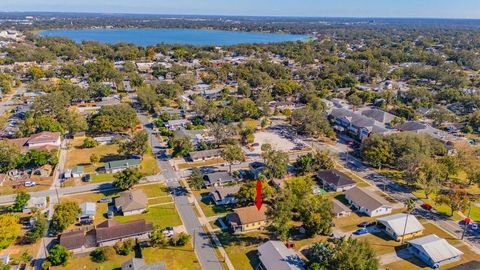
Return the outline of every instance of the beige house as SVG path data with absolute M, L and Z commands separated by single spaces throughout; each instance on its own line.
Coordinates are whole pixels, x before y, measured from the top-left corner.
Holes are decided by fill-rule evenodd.
M 142 190 L 138 190 L 132 191 L 128 191 L 120 192 L 119 197 L 115 198 L 115 207 L 117 212 L 121 213 L 125 216 L 134 215 L 143 213 L 147 207 L 147 203 L 148 199 L 146 195 Z
M 376 219 L 377 223 L 384 228 L 386 233 L 396 241 L 400 241 L 402 238 L 407 239 L 413 238 L 423 235 L 424 228 L 415 216 L 409 214 L 401 213 L 398 214 L 391 215 Z
M 352 212 L 350 208 L 345 205 L 337 200 L 333 199 L 335 200 L 332 200 L 333 209 L 332 209 L 337 218 L 345 217 L 350 216 Z
M 234 213 L 227 215 L 226 220 L 230 227 L 234 233 L 239 233 L 251 231 L 256 230 L 261 230 L 267 226 L 266 206 L 265 205 L 261 207 L 263 208 L 258 209 L 254 206 L 250 206 L 241 208 L 234 209 Z

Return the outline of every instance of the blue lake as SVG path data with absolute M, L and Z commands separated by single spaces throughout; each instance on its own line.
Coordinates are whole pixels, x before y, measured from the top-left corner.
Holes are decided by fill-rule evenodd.
M 132 43 L 141 46 L 148 46 L 162 43 L 169 44 L 208 45 L 232 45 L 244 43 L 259 43 L 261 44 L 303 40 L 310 38 L 306 35 L 278 34 L 251 32 L 236 32 L 212 30 L 184 29 L 59 29 L 57 30 L 49 30 L 38 33 L 41 36 L 57 36 L 66 37 L 71 39 L 78 43 L 85 41 L 96 41 L 111 44 L 122 42 Z

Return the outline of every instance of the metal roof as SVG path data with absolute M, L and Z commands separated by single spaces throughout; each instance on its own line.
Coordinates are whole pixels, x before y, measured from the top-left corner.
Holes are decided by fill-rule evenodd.
M 296 253 L 293 249 L 289 249 L 280 241 L 268 241 L 258 247 L 259 257 L 263 265 L 268 270 L 304 270 L 304 263 Z
M 445 239 L 441 238 L 434 234 L 430 235 L 426 236 L 409 241 L 407 242 L 411 245 L 424 253 L 430 257 L 435 263 L 450 259 L 464 254 L 462 252 L 453 246 L 448 243 Z
M 400 214 L 396 214 L 376 219 L 377 221 L 386 226 L 391 228 L 394 233 L 398 236 L 404 235 L 404 229 L 406 234 L 408 234 L 424 230 L 424 228 L 415 216 L 402 213 L 398 213 Z M 408 220 L 406 219 L 408 215 Z M 404 227 L 406 223 L 406 228 Z

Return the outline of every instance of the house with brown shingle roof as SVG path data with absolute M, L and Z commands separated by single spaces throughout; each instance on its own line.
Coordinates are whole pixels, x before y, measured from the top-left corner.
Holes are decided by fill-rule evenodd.
M 34 134 L 29 137 L 20 138 L 8 140 L 8 142 L 19 147 L 22 152 L 26 152 L 32 149 L 44 151 L 49 151 L 53 149 L 58 149 L 61 144 L 61 137 L 59 132 L 50 132 L 45 131 L 35 134 Z
M 246 232 L 254 230 L 261 230 L 267 226 L 267 222 L 266 209 L 268 208 L 264 205 L 259 209 L 255 206 L 251 206 L 234 209 L 234 213 L 232 213 L 226 216 L 226 220 L 228 224 L 234 233 L 239 233 Z
M 113 220 L 107 220 L 97 225 L 95 229 L 96 233 L 96 242 L 97 246 L 109 246 L 120 240 L 132 239 L 133 238 L 139 241 L 144 241 L 149 239 L 149 235 L 153 230 L 153 223 L 148 223 L 142 219 L 125 223 L 121 223 L 117 221 Z
M 113 220 L 107 220 L 97 225 L 94 229 L 86 230 L 83 229 L 74 231 L 66 232 L 61 235 L 59 239 L 60 244 L 64 246 L 69 250 L 75 253 L 83 253 L 91 251 L 100 246 L 113 246 L 117 241 L 121 241 L 129 239 L 134 239 L 140 242 L 149 240 L 150 233 L 153 231 L 153 224 L 141 219 L 123 223 Z
M 392 206 L 384 199 L 380 196 L 364 188 L 355 187 L 350 189 L 345 192 L 345 197 L 349 204 L 351 204 L 357 211 L 365 214 L 372 217 L 377 216 L 389 214 L 392 212 Z
M 115 198 L 115 207 L 118 212 L 125 216 L 139 214 L 143 213 L 147 207 L 147 203 L 148 199 L 145 193 L 141 190 L 135 190 L 133 191 L 129 190 L 119 193 L 119 197 Z

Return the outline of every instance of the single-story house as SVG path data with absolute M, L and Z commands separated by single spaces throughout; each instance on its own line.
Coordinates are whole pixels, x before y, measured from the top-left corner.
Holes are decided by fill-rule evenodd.
M 86 245 L 86 233 L 88 233 L 84 230 L 83 229 L 79 230 L 73 231 L 63 233 L 60 237 L 59 240 L 60 245 L 64 246 L 66 248 L 74 253 L 80 253 L 84 252 L 89 249 Z M 91 248 L 95 246 L 94 242 L 93 244 L 92 242 L 92 247 L 89 248 Z M 93 233 L 88 234 L 91 236 L 92 234 Z
M 99 224 L 90 230 L 86 230 L 82 229 L 63 233 L 59 238 L 59 243 L 74 253 L 83 253 L 93 251 L 95 247 L 108 246 L 113 246 L 118 241 L 129 239 L 134 239 L 138 242 L 141 242 L 149 240 L 149 236 L 153 229 L 153 224 L 141 219 L 123 223 L 118 222 L 114 220 L 107 220 Z
M 194 145 L 196 145 L 202 142 L 210 142 L 214 141 L 214 138 L 208 134 L 209 133 L 205 130 L 192 130 L 181 129 L 174 131 L 174 137 L 177 138 L 185 137 L 189 139 L 192 143 Z
M 169 129 L 170 130 L 175 130 L 182 129 L 186 128 L 188 123 L 190 123 L 190 121 L 186 119 L 179 119 L 177 120 L 170 120 L 165 123 L 165 127 Z
M 223 205 L 234 204 L 238 201 L 237 200 L 235 196 L 238 192 L 240 189 L 240 185 L 235 185 L 237 186 L 216 187 L 209 187 L 210 195 L 212 199 L 216 205 Z
M 265 169 L 265 164 L 261 162 L 257 161 L 255 161 L 251 163 L 250 162 L 249 167 L 250 171 L 253 177 L 253 179 L 258 179 L 260 178 L 262 174 Z
M 352 188 L 356 186 L 357 183 L 348 176 L 341 172 L 335 169 L 328 170 L 321 170 L 317 172 L 317 178 L 322 182 L 324 189 L 331 190 L 331 191 L 340 192 L 345 191 Z
M 109 162 L 105 164 L 105 171 L 108 173 L 116 173 L 131 168 L 137 168 L 141 165 L 141 160 L 139 159 L 127 159 L 123 160 L 118 160 Z
M 138 220 L 132 221 L 125 223 L 121 223 L 114 220 L 107 220 L 97 225 L 95 229 L 96 233 L 96 242 L 97 246 L 109 246 L 114 245 L 117 241 L 122 240 L 131 239 L 135 239 L 139 242 L 149 240 L 149 236 L 153 229 L 153 224 L 149 223 L 142 219 L 143 220 Z
M 295 250 L 287 248 L 282 241 L 274 241 L 270 240 L 262 244 L 258 247 L 258 253 L 260 262 L 256 269 L 265 270 L 301 270 L 305 269 L 305 264 L 295 251 Z
M 133 258 L 129 260 L 122 264 L 122 266 L 121 270 L 165 270 L 166 268 L 165 263 L 161 262 L 152 264 L 146 264 L 143 258 Z
M 190 151 L 189 156 L 190 160 L 194 162 L 198 161 L 202 161 L 211 159 L 220 158 L 222 157 L 222 150 L 220 149 L 210 149 L 212 150 L 207 150 L 191 152 Z
M 352 212 L 351 209 L 339 201 L 334 199 L 333 201 L 332 199 L 333 208 L 333 212 L 336 216 L 338 218 L 349 216 L 350 216 Z
M 345 192 L 345 197 L 349 204 L 356 208 L 357 211 L 365 214 L 372 217 L 377 216 L 389 214 L 392 212 L 392 206 L 384 199 L 378 195 L 364 188 L 355 187 L 350 189 Z
M 17 146 L 23 151 L 21 152 L 26 152 L 29 150 L 34 149 L 42 151 L 49 151 L 53 149 L 58 149 L 61 144 L 61 139 L 60 132 L 50 132 L 45 131 L 35 134 L 34 134 L 29 137 L 20 138 L 8 140 L 8 142 Z
M 222 186 L 228 183 L 236 182 L 236 178 L 228 172 L 220 171 L 219 172 L 215 172 L 206 174 L 203 177 L 205 186 L 207 187 L 214 186 Z
M 255 206 L 251 206 L 234 209 L 234 213 L 232 213 L 226 216 L 227 223 L 230 227 L 234 233 L 239 233 L 262 229 L 267 226 L 266 206 L 264 205 L 259 209 Z
M 408 132 L 423 133 L 428 134 L 435 138 L 442 140 L 446 137 L 447 133 L 438 129 L 434 128 L 429 125 L 425 123 L 410 121 L 408 122 L 402 123 L 395 125 L 395 129 L 396 129 L 403 132 Z
M 44 197 L 31 197 L 27 203 L 23 210 L 24 213 L 30 213 L 34 208 L 39 210 L 41 211 L 47 208 L 47 202 L 46 197 L 42 196 Z
M 147 203 L 148 199 L 145 193 L 141 190 L 135 190 L 133 191 L 129 190 L 119 193 L 119 197 L 115 198 L 115 207 L 118 212 L 125 216 L 140 214 L 145 211 L 147 207 Z
M 83 176 L 84 174 L 84 167 L 82 166 L 75 166 L 74 168 L 67 170 L 64 173 L 64 177 L 67 178 L 79 178 Z
M 82 223 L 83 224 L 90 224 L 94 222 L 96 211 L 96 203 L 92 202 L 85 202 L 80 204 L 81 213 L 77 216 L 78 222 Z
M 385 232 L 396 241 L 399 241 L 403 238 L 408 239 L 420 236 L 423 234 L 424 228 L 415 216 L 410 214 L 400 213 L 376 219 L 378 224 L 385 228 Z
M 443 265 L 459 260 L 463 253 L 444 239 L 439 237 L 435 234 L 431 234 L 426 236 L 408 241 L 408 251 L 417 257 L 429 266 L 435 269 Z

